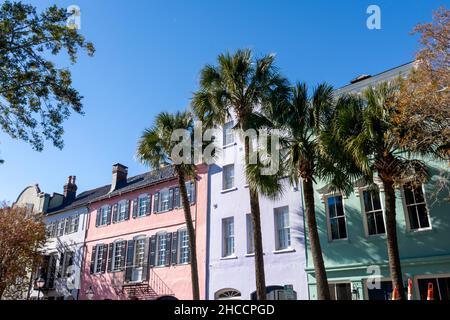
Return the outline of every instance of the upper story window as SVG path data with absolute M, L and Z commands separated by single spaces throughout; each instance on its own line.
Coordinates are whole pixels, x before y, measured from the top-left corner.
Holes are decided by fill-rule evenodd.
M 254 231 L 253 222 L 251 214 L 247 214 L 246 217 L 246 221 L 247 241 L 247 254 L 253 254 L 254 252 L 254 234 L 253 236 Z
M 174 208 L 178 208 L 182 207 L 181 195 L 179 187 L 174 187 L 172 188 L 164 189 L 154 194 L 154 199 L 153 212 L 163 212 L 172 210 Z M 185 183 L 188 200 L 191 205 L 195 203 L 195 181 L 188 181 Z
M 112 264 L 108 269 L 112 271 L 121 271 L 125 264 L 126 246 L 126 241 L 122 240 L 116 240 L 112 245 L 112 251 L 111 264 Z
M 59 236 L 63 236 L 64 234 L 65 229 L 66 219 L 61 219 L 58 221 L 57 230 L 57 235 Z
M 234 233 L 234 219 L 233 217 L 229 217 L 222 220 L 222 257 L 226 257 L 234 255 L 235 250 Z
M 127 200 L 123 200 L 119 202 L 118 205 L 117 221 L 120 222 L 125 220 L 128 219 L 129 215 L 129 201 Z
M 409 225 L 410 230 L 414 230 L 427 229 L 431 227 L 429 217 L 428 211 L 426 205 L 424 194 L 421 186 L 416 186 L 410 183 L 404 185 L 403 191 L 404 195 L 405 203 L 407 211 L 407 218 Z
M 223 184 L 222 189 L 225 190 L 232 189 L 234 186 L 234 164 L 230 164 L 223 167 Z
M 111 222 L 111 206 L 107 205 L 105 205 L 100 208 L 97 209 L 96 226 L 98 226 L 109 225 Z
M 61 277 L 66 277 L 64 278 L 70 277 L 74 273 L 74 269 L 72 267 L 74 266 L 74 262 L 75 252 L 71 251 L 67 251 L 61 254 L 59 269 L 60 267 L 60 271 L 59 273 Z
M 380 196 L 378 189 L 374 190 L 372 189 L 362 190 L 363 210 L 364 211 L 367 225 L 367 231 L 368 235 L 385 234 L 385 226 L 383 212 L 381 205 Z
M 234 135 L 233 128 L 234 124 L 233 121 L 228 121 L 230 122 L 225 123 L 223 127 L 223 145 L 225 146 L 234 143 Z
M 93 273 L 102 273 L 106 271 L 107 253 L 108 246 L 104 244 L 98 244 L 92 247 L 91 260 L 90 272 Z
M 276 250 L 281 250 L 289 248 L 291 244 L 290 233 L 289 210 L 287 206 L 286 207 L 276 208 L 274 213 L 275 219 L 276 241 Z
M 145 237 L 141 237 L 135 240 L 135 247 L 134 262 L 134 266 L 137 267 L 143 267 L 145 263 L 145 258 L 144 260 L 145 255 L 145 251 L 146 241 Z
M 328 225 L 330 240 L 334 240 L 343 239 L 347 238 L 347 234 L 346 219 L 343 204 L 342 195 L 331 196 L 327 197 L 327 205 L 328 219 L 329 227 Z
M 140 195 L 138 199 L 139 204 L 138 205 L 138 216 L 141 217 L 147 215 L 149 212 L 150 214 L 150 195 L 148 194 L 142 194 L 144 195 Z

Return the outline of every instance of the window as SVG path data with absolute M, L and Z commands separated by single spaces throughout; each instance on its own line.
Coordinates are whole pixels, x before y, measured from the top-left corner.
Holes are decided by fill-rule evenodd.
M 247 214 L 246 216 L 246 220 L 247 240 L 247 254 L 253 254 L 254 252 L 254 241 L 253 230 L 254 230 L 253 226 L 253 222 L 251 214 Z
M 367 288 L 368 294 L 368 299 L 371 300 L 391 300 L 392 291 L 393 291 L 392 285 L 392 281 L 380 281 L 380 285 L 379 289 L 375 288 Z
M 74 272 L 75 271 L 71 268 L 74 266 L 74 257 L 75 253 L 71 251 L 66 251 L 68 252 L 65 252 L 64 256 L 62 272 L 62 276 L 65 277 L 71 277 Z
M 240 300 L 241 298 L 241 294 L 238 290 L 234 289 L 224 289 L 217 291 L 215 294 L 215 300 Z
M 169 189 L 165 189 L 165 190 L 160 191 L 160 210 L 158 211 L 168 211 L 169 209 L 169 197 L 170 199 L 169 193 Z
M 331 240 L 343 239 L 347 238 L 346 221 L 345 216 L 342 199 L 342 196 L 338 195 L 339 196 L 331 196 L 327 198 L 327 205 L 329 221 L 329 231 L 331 234 Z
M 225 146 L 234 143 L 234 138 L 233 125 L 234 127 L 233 121 L 232 121 L 225 123 L 223 127 L 223 145 Z
M 450 300 L 450 277 L 438 277 L 434 278 L 430 278 L 418 279 L 419 292 L 420 296 L 420 300 L 427 300 L 428 286 L 430 283 L 433 285 L 434 297 L 435 300 Z
M 235 218 L 231 217 L 222 220 L 223 245 L 223 251 L 222 256 L 225 257 L 232 256 L 234 253 L 234 219 Z
M 65 225 L 65 219 L 61 219 L 58 221 L 57 234 L 58 236 L 62 236 L 64 235 Z
M 193 181 L 189 181 L 185 183 L 188 197 L 190 203 L 193 204 L 195 201 L 195 182 Z
M 119 222 L 123 221 L 127 219 L 127 215 L 129 202 L 127 200 L 123 200 L 118 203 L 118 207 L 117 220 Z
M 126 242 L 127 241 L 116 241 L 114 244 L 113 263 L 112 267 L 112 271 L 117 271 L 121 270 L 125 258 Z
M 189 263 L 190 259 L 189 254 L 190 256 L 189 247 L 189 237 L 186 229 L 183 229 L 178 231 L 179 251 L 179 263 L 182 264 Z
M 336 283 L 334 284 L 329 284 L 329 285 L 331 300 L 352 300 L 351 284 L 349 283 Z
M 276 250 L 281 250 L 289 248 L 291 244 L 290 239 L 290 235 L 289 212 L 289 207 L 284 207 L 280 208 L 275 208 L 275 218 L 276 240 Z
M 167 234 L 165 233 L 161 233 L 157 235 L 157 266 L 162 266 L 166 265 L 167 253 Z
M 70 217 L 70 223 L 68 231 L 68 233 L 74 233 L 78 231 L 79 221 L 79 215 L 75 215 L 75 216 Z
M 135 241 L 136 248 L 135 246 L 134 265 L 136 267 L 141 267 L 144 265 L 145 261 L 144 262 L 145 252 L 145 238 L 140 238 Z
M 109 224 L 109 222 L 111 215 L 111 207 L 107 205 L 106 205 L 102 207 L 101 206 L 100 213 L 100 218 L 99 225 L 105 225 Z
M 424 195 L 421 186 L 414 186 L 411 184 L 406 184 L 403 189 L 408 218 L 409 226 L 411 230 L 418 230 L 423 229 L 430 228 L 430 224 L 428 212 L 425 201 Z
M 363 190 L 362 195 L 364 208 L 363 209 L 366 217 L 367 225 L 367 231 L 369 235 L 384 234 L 385 232 L 385 228 L 383 212 L 381 205 L 380 198 L 378 190 Z
M 96 273 L 100 273 L 104 271 L 103 268 L 104 262 L 106 259 L 106 245 L 100 244 L 96 246 L 96 250 L 95 267 L 94 272 Z
M 150 197 L 148 194 L 144 194 L 144 195 L 139 196 L 139 205 L 138 216 L 141 217 L 146 215 L 150 210 L 149 206 L 150 204 Z
M 223 184 L 222 188 L 223 190 L 227 190 L 233 188 L 234 186 L 234 165 L 232 164 L 223 167 Z

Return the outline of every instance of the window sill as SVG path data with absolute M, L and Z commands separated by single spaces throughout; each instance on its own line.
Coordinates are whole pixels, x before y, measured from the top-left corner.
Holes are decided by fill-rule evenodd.
M 427 228 L 417 229 L 411 229 L 407 230 L 406 236 L 412 236 L 424 234 L 434 233 L 436 231 L 432 228 L 431 227 Z
M 229 148 L 236 145 L 238 144 L 235 142 L 233 142 L 222 146 L 222 150 L 223 149 Z
M 222 194 L 234 191 L 238 189 L 237 187 L 232 187 L 234 188 L 225 189 L 221 190 L 221 192 Z
M 386 240 L 387 236 L 386 237 L 386 233 L 381 233 L 377 234 L 366 234 L 366 239 L 371 240 Z
M 244 184 L 243 188 L 244 187 L 245 188 L 249 188 L 249 184 Z
M 293 248 L 285 248 L 287 249 L 283 249 L 272 251 L 273 254 L 277 254 L 290 253 L 295 252 L 297 251 Z
M 233 255 L 231 256 L 221 257 L 220 260 L 230 260 L 237 259 L 237 256 Z
M 350 243 L 350 240 L 347 238 L 343 238 L 341 239 L 329 239 L 329 243 L 337 243 L 335 244 L 344 243 Z
M 249 253 L 245 254 L 245 257 L 254 257 L 255 255 L 255 253 Z

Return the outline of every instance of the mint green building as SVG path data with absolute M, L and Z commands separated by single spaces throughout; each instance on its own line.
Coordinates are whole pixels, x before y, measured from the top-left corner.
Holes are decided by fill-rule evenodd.
M 318 228 L 332 299 L 345 299 L 381 300 L 390 298 L 392 291 L 388 261 L 383 208 L 384 202 L 384 192 L 380 181 L 378 191 L 369 190 L 361 183 L 356 183 L 352 194 L 346 197 L 338 193 L 332 193 L 324 183 L 318 183 L 315 187 L 315 202 Z M 413 282 L 413 299 L 426 299 L 428 283 L 433 283 L 435 299 L 450 300 L 450 206 L 448 202 L 437 201 L 431 196 L 435 191 L 439 170 L 449 170 L 446 163 L 430 163 L 431 177 L 427 184 L 415 189 L 403 188 L 396 190 L 397 228 L 399 248 L 404 282 L 406 287 L 409 278 Z M 358 77 L 351 84 L 336 91 L 337 95 L 349 92 L 359 92 L 367 86 L 407 74 L 414 64 L 409 63 L 371 77 L 367 76 Z M 310 299 L 317 299 L 313 264 L 311 259 L 309 242 L 307 244 L 307 265 L 306 269 Z

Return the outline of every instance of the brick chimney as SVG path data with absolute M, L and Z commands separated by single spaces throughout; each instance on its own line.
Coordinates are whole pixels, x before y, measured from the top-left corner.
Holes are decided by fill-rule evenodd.
M 112 182 L 110 192 L 114 191 L 126 185 L 127 181 L 128 168 L 125 166 L 119 163 L 113 165 L 112 170 Z
M 68 177 L 68 181 L 64 186 L 64 203 L 68 204 L 74 201 L 76 197 L 77 188 L 76 181 L 76 176 L 70 176 Z

